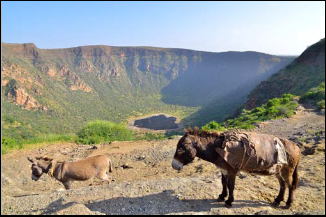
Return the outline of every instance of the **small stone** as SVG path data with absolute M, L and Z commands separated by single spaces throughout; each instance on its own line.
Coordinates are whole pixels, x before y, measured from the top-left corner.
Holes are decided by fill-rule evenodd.
M 127 164 L 123 164 L 121 167 L 124 169 L 132 169 L 133 167 L 126 163 Z

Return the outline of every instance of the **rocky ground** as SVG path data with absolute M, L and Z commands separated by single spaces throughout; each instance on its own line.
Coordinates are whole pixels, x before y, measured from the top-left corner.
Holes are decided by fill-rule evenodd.
M 271 204 L 279 189 L 279 184 L 275 177 L 258 176 L 244 173 L 239 174 L 236 182 L 235 201 L 232 208 L 225 208 L 223 203 L 218 203 L 216 199 L 221 191 L 220 173 L 213 165 L 198 159 L 179 173 L 171 169 L 171 163 L 178 139 L 159 141 L 116 142 L 94 146 L 84 146 L 73 144 L 50 145 L 43 149 L 18 151 L 2 156 L 2 193 L 1 214 L 90 214 L 94 215 L 109 214 L 239 214 L 325 214 L 325 117 L 302 108 L 292 118 L 266 122 L 258 125 L 256 131 L 282 136 L 298 142 L 303 152 L 303 157 L 299 167 L 300 182 L 299 187 L 295 193 L 295 201 L 292 209 L 285 209 L 285 202 L 278 208 L 274 208 Z M 58 182 L 45 175 L 37 182 L 31 180 L 31 168 L 26 156 L 35 156 L 44 154 L 62 160 L 72 161 L 99 154 L 109 154 L 114 163 L 113 182 L 109 184 L 95 179 L 85 182 L 76 182 L 72 184 L 72 189 L 67 191 L 59 191 L 63 186 Z

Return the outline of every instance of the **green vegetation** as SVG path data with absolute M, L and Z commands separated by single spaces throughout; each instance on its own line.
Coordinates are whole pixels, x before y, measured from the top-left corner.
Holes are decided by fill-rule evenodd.
M 22 148 L 22 143 L 21 143 L 14 139 L 5 137 L 2 137 L 2 145 L 1 143 L 2 150 L 2 154 L 4 154 L 8 153 L 9 150 L 18 150 Z
M 89 123 L 84 127 L 77 133 L 78 138 L 76 141 L 77 143 L 90 144 L 98 144 L 102 142 L 121 141 L 129 141 L 133 139 L 133 135 L 132 131 L 128 129 L 124 126 L 120 124 L 116 124 L 111 122 L 98 120 Z
M 134 140 L 145 140 L 149 141 L 154 140 L 163 140 L 172 139 L 176 137 L 176 136 L 180 136 L 184 134 L 184 132 L 178 131 L 168 131 L 164 133 L 148 132 L 142 133 L 138 132 L 134 132 Z
M 164 140 L 168 138 L 164 135 L 166 134 L 160 133 L 154 133 L 146 132 L 144 133 L 135 133 L 134 138 L 134 140 L 145 140 L 149 141 L 154 140 Z
M 180 135 L 180 133 L 176 132 L 157 133 L 145 132 L 144 133 L 138 132 L 134 132 L 128 129 L 122 124 L 116 124 L 111 122 L 98 120 L 89 123 L 78 132 L 76 142 L 84 144 L 98 144 L 102 142 L 121 141 L 147 140 L 160 140 L 171 139 L 176 135 Z
M 32 148 L 42 144 L 56 143 L 63 142 L 74 142 L 77 136 L 73 135 L 67 135 L 49 134 L 45 134 L 47 135 L 42 135 L 35 137 L 30 137 L 26 139 L 21 139 L 17 140 L 12 138 L 4 137 L 2 137 L 2 154 L 5 154 L 12 150 L 19 150 L 28 148 Z
M 262 122 L 267 120 L 283 118 L 293 116 L 294 112 L 298 106 L 298 103 L 294 101 L 295 96 L 291 94 L 285 94 L 280 98 L 274 98 L 270 100 L 265 104 L 252 110 L 247 110 L 243 109 L 242 113 L 238 117 L 234 119 L 230 119 L 220 124 L 213 121 L 202 127 L 202 130 L 217 131 L 224 131 L 228 129 L 238 128 L 243 129 L 253 129 L 255 123 Z
M 302 103 L 306 103 L 317 106 L 320 109 L 325 109 L 325 82 L 323 82 L 317 87 L 311 89 L 300 98 L 300 102 Z
M 220 125 L 222 124 L 217 123 L 214 121 L 211 122 L 206 125 L 202 127 L 202 130 L 209 131 L 222 131 L 220 132 L 226 131 L 226 128 L 222 126 Z
M 318 102 L 317 105 L 319 109 L 325 109 L 325 100 L 322 100 Z
M 178 135 L 180 135 L 183 133 L 172 131 L 168 131 L 165 133 L 138 132 L 134 132 L 128 129 L 122 124 L 117 124 L 107 121 L 98 120 L 90 122 L 83 127 L 76 135 L 74 134 L 62 135 L 64 134 L 47 134 L 35 136 L 31 135 L 24 137 L 17 137 L 20 139 L 16 139 L 8 137 L 2 137 L 2 154 L 5 154 L 12 150 L 19 150 L 29 148 L 40 148 L 44 145 L 51 143 L 68 142 L 75 142 L 85 144 L 98 144 L 103 142 L 106 143 L 113 141 L 124 141 L 147 140 L 147 141 L 154 140 L 162 140 L 171 139 Z M 16 120 L 6 116 L 3 116 L 6 122 L 12 124 L 12 127 L 23 127 Z M 27 129 L 25 125 L 22 129 Z

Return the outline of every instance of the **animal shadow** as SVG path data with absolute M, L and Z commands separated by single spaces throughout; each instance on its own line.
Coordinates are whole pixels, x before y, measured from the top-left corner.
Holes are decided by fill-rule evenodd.
M 126 214 L 141 215 L 139 214 L 148 215 L 164 215 L 174 213 L 199 212 L 209 212 L 213 209 L 225 207 L 224 202 L 218 202 L 217 199 L 201 199 L 197 200 L 179 199 L 173 190 L 167 190 L 160 193 L 138 197 L 119 197 L 106 200 L 93 202 L 85 205 L 92 211 L 98 211 L 105 214 L 110 215 L 117 215 Z M 234 202 L 233 208 L 252 207 L 272 206 L 269 203 L 261 201 L 260 202 L 256 202 L 244 200 L 238 200 Z

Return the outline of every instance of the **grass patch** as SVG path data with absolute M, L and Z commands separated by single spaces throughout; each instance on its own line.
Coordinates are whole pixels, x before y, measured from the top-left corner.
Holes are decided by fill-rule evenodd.
M 148 141 L 155 140 L 164 140 L 168 139 L 165 135 L 164 133 L 154 133 L 147 132 L 143 133 L 135 133 L 134 136 L 134 140 L 138 140 L 139 141 L 144 140 Z
M 2 147 L 1 145 L 2 154 L 6 154 L 14 150 L 18 150 L 34 148 L 38 148 L 42 147 L 47 144 L 51 143 L 70 142 L 74 142 L 76 138 L 76 135 L 63 135 L 53 134 L 50 134 L 46 135 L 41 135 L 34 138 L 29 138 L 25 140 L 20 139 L 16 139 L 8 137 L 2 137 Z
M 280 98 L 275 98 L 271 99 L 265 104 L 252 110 L 247 110 L 243 109 L 241 114 L 237 118 L 228 120 L 222 123 L 211 122 L 202 127 L 202 130 L 215 131 L 225 131 L 228 129 L 238 128 L 241 129 L 253 129 L 255 128 L 254 124 L 256 123 L 274 119 L 278 119 L 286 117 L 291 117 L 298 106 L 298 103 L 294 101 L 295 96 L 291 94 L 285 94 Z
M 156 133 L 148 132 L 142 133 L 136 132 L 134 135 L 134 140 L 140 141 L 141 140 L 151 141 L 152 140 L 164 140 L 173 139 L 178 136 L 182 135 L 185 133 L 178 131 L 168 131 L 164 133 Z
M 325 82 L 323 82 L 317 87 L 311 89 L 300 98 L 300 102 L 303 103 L 307 103 L 316 106 L 320 109 L 325 109 Z

